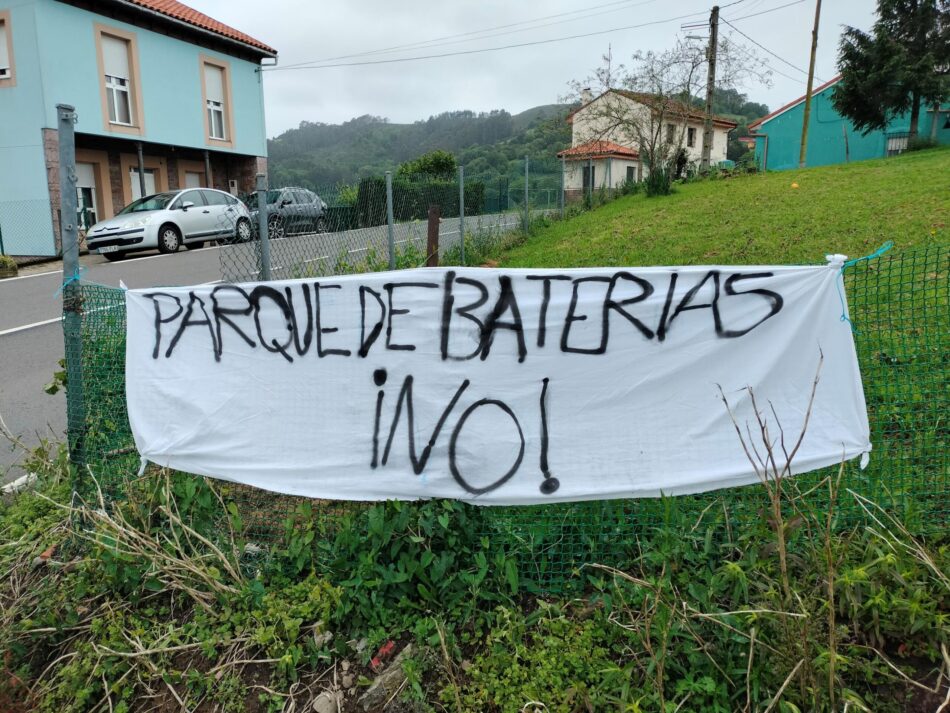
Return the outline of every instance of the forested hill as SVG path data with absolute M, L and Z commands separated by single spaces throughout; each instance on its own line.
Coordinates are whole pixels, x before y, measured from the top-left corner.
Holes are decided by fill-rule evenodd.
M 465 111 L 448 112 L 409 124 L 394 124 L 384 118 L 365 115 L 339 125 L 305 122 L 268 141 L 270 178 L 275 185 L 298 185 L 315 188 L 330 184 L 351 183 L 362 177 L 380 174 L 429 151 L 440 149 L 453 153 L 469 173 L 508 171 L 510 162 L 521 161 L 526 154 L 533 160 L 554 161 L 556 152 L 570 145 L 570 127 L 564 119 L 569 108 L 565 105 L 551 104 L 535 107 L 514 115 L 502 110 L 480 113 Z

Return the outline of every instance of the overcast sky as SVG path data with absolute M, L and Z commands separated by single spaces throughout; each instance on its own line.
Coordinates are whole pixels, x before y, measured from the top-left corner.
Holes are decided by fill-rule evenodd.
M 332 64 L 390 59 L 488 48 L 607 31 L 593 36 L 473 54 L 394 63 L 265 72 L 266 133 L 271 137 L 304 121 L 338 123 L 363 114 L 383 116 L 394 122 L 409 122 L 445 111 L 506 109 L 513 114 L 536 105 L 555 103 L 568 92 L 568 81 L 587 77 L 599 64 L 610 43 L 615 62 L 625 62 L 635 50 L 661 50 L 671 47 L 679 35 L 705 35 L 704 29 L 681 30 L 684 23 L 709 21 L 710 0 L 546 0 L 542 3 L 507 0 L 322 0 L 318 2 L 282 0 L 254 3 L 225 0 L 186 0 L 190 5 L 278 49 L 280 67 L 314 61 Z M 815 0 L 803 0 L 782 8 L 793 0 L 726 0 L 721 16 L 792 65 L 807 70 Z M 838 39 L 844 24 L 866 29 L 872 24 L 876 0 L 824 0 L 815 75 L 824 81 L 834 76 Z M 741 87 L 751 100 L 763 102 L 773 109 L 805 93 L 805 75 L 757 47 L 752 48 L 775 69 L 771 87 L 758 84 Z M 720 34 L 753 46 L 723 23 Z M 693 16 L 638 28 L 613 29 L 689 15 Z M 381 54 L 363 54 L 417 43 L 417 47 Z

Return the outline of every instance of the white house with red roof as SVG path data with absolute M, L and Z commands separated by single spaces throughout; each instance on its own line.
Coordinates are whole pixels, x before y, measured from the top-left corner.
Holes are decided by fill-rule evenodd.
M 266 172 L 267 152 L 261 66 L 276 63 L 277 51 L 262 41 L 173 0 L 0 0 L 0 253 L 15 255 L 54 255 L 60 253 L 57 103 L 76 107 L 76 153 L 80 227 L 110 217 L 143 193 L 147 194 L 188 187 L 211 187 L 235 193 L 252 190 L 256 172 Z
M 641 154 L 642 148 L 633 126 L 657 133 L 659 140 L 683 150 L 687 163 L 697 164 L 701 158 L 705 114 L 701 110 L 667 98 L 662 107 L 658 107 L 658 98 L 645 93 L 611 89 L 596 97 L 588 93 L 582 97 L 582 104 L 568 115 L 567 120 L 572 125 L 572 146 L 556 154 L 564 161 L 564 186 L 568 196 L 578 196 L 589 190 L 615 189 L 625 182 L 642 180 L 648 171 Z M 716 115 L 713 119 L 713 139 L 711 160 L 714 165 L 726 159 L 729 132 L 737 126 L 736 122 Z

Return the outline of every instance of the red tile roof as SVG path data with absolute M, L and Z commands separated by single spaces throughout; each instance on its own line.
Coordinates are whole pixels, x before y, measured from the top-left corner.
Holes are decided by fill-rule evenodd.
M 637 159 L 639 155 L 637 150 L 604 140 L 597 140 L 578 145 L 559 152 L 556 156 L 568 159 L 581 159 L 614 157 Z
M 128 3 L 159 13 L 168 17 L 197 27 L 260 50 L 269 55 L 276 56 L 278 52 L 273 48 L 254 38 L 191 8 L 175 0 L 127 0 Z
M 772 119 L 804 101 L 806 95 L 803 95 L 779 108 L 763 117 L 749 124 L 748 127 L 751 130 Z M 842 75 L 838 75 L 830 80 L 812 90 L 812 98 L 829 87 L 840 81 Z
M 592 100 L 571 111 L 567 116 L 568 123 L 572 123 L 574 115 L 608 93 L 614 93 L 648 106 L 656 105 L 658 98 L 654 94 L 616 89 L 610 89 Z M 676 113 L 684 113 L 688 119 L 701 122 L 705 120 L 705 112 L 694 108 L 674 99 L 666 98 L 665 100 L 667 109 Z M 713 115 L 713 124 L 720 128 L 732 129 L 737 127 L 738 123 L 724 116 Z

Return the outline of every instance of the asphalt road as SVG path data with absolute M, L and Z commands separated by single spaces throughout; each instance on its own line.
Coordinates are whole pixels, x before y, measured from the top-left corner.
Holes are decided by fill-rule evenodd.
M 64 353 L 60 287 L 64 276 L 58 263 L 29 269 L 28 274 L 0 281 L 0 415 L 7 429 L 29 446 L 37 444 L 41 438 L 63 439 L 66 425 L 64 394 L 46 395 L 42 387 L 51 380 Z M 112 263 L 99 255 L 82 256 L 82 281 L 118 287 L 122 281 L 129 288 L 199 284 L 220 281 L 223 273 L 230 281 L 256 280 L 256 246 L 248 244 L 219 247 L 215 246 L 168 255 L 149 253 Z M 384 255 L 387 249 L 387 233 L 385 225 L 336 233 L 297 236 L 271 241 L 272 279 L 296 277 L 301 267 L 318 262 L 312 267 L 332 270 L 341 255 L 354 262 L 363 258 L 369 249 Z M 520 225 L 520 213 L 507 213 L 466 217 L 466 234 L 506 232 Z M 0 481 L 5 482 L 23 474 L 18 464 L 24 453 L 9 446 L 6 439 L 0 434 Z M 426 224 L 420 220 L 397 225 L 393 235 L 398 248 L 411 241 L 425 250 Z M 458 242 L 459 218 L 442 218 L 439 238 L 443 250 Z M 230 251 L 222 270 L 222 250 Z
M 66 430 L 65 399 L 61 392 L 53 397 L 44 393 L 43 386 L 50 381 L 64 352 L 61 318 L 61 297 L 58 292 L 63 276 L 60 263 L 53 263 L 43 267 L 31 268 L 32 273 L 0 281 L 0 415 L 9 430 L 28 445 L 36 445 L 41 438 L 62 439 Z M 195 284 L 217 281 L 220 277 L 219 257 L 220 247 L 207 248 L 168 255 L 148 253 L 112 264 L 99 255 L 82 256 L 83 281 L 116 286 L 122 281 L 128 287 Z M 23 474 L 19 464 L 24 454 L 0 435 L 0 480 L 5 482 Z

